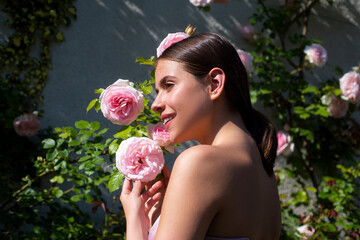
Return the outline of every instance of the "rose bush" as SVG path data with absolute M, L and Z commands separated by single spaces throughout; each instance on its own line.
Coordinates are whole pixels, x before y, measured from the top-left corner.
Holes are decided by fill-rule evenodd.
M 320 67 L 324 65 L 326 63 L 327 59 L 327 52 L 325 48 L 322 45 L 318 44 L 313 44 L 309 46 L 307 46 L 305 47 L 304 52 L 306 55 L 310 63 L 314 64 L 316 66 Z
M 161 171 L 165 164 L 164 159 L 163 153 L 161 147 L 155 141 L 145 137 L 132 137 L 122 141 L 116 153 L 116 166 L 120 172 L 124 174 L 128 178 L 132 180 L 138 180 L 143 182 L 147 182 L 155 179 L 156 177 Z
M 354 71 L 351 71 L 342 76 L 339 81 L 340 83 L 340 88 L 343 96 L 351 102 L 354 103 L 358 102 L 360 94 L 360 74 Z
M 157 57 L 158 57 L 169 47 L 173 44 L 182 40 L 190 36 L 184 32 L 177 32 L 175 33 L 169 33 L 161 42 L 157 48 Z
M 24 114 L 18 117 L 14 120 L 13 125 L 15 132 L 20 136 L 25 136 L 29 137 L 34 135 L 39 131 L 40 127 L 40 122 L 38 119 L 37 115 L 33 113 L 26 113 L 28 114 Z
M 112 123 L 120 125 L 128 125 L 136 119 L 141 113 L 144 109 L 144 98 L 142 93 L 131 87 L 128 80 L 119 79 L 114 83 L 106 88 L 101 94 L 99 99 L 102 112 L 105 118 L 109 119 Z

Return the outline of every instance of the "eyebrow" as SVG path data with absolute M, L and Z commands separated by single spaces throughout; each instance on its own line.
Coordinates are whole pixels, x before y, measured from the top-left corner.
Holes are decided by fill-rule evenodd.
M 164 76 L 162 79 L 161 77 L 160 84 L 159 82 L 160 87 L 164 88 L 166 85 L 166 80 L 170 78 L 176 78 L 176 77 L 171 75 L 168 75 Z M 155 87 L 155 90 L 157 94 L 159 92 L 158 88 Z

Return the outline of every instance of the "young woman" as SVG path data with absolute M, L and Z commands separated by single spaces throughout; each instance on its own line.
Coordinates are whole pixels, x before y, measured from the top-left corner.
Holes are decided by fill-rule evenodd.
M 157 60 L 155 73 L 157 96 L 152 106 L 153 110 L 161 114 L 161 118 L 170 133 L 172 142 L 179 143 L 194 139 L 201 143 L 181 153 L 176 160 L 171 175 L 164 169 L 164 179 L 154 184 L 135 182 L 125 180 L 120 199 L 123 205 L 127 221 L 127 240 L 154 239 L 160 240 L 215 239 L 233 239 L 270 240 L 279 238 L 281 223 L 280 208 L 277 187 L 273 172 L 274 161 L 276 156 L 277 142 L 276 132 L 272 124 L 261 114 L 251 107 L 247 74 L 235 49 L 226 39 L 210 32 L 192 36 L 174 44 L 165 50 Z M 148 236 L 149 226 L 157 219 L 153 225 Z M 144 186 L 146 191 L 142 193 Z

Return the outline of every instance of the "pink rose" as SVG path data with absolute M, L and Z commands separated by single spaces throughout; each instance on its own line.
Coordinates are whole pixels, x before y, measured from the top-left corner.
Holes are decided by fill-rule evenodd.
M 315 232 L 315 230 L 312 226 L 308 225 L 303 225 L 301 226 L 296 229 L 297 231 L 296 235 L 299 237 L 303 237 L 301 238 L 305 240 L 308 239 L 308 238 L 313 236 Z
M 339 79 L 340 83 L 340 88 L 343 96 L 351 102 L 354 103 L 358 102 L 360 93 L 360 74 L 354 71 L 352 71 L 347 73 Z
M 176 33 L 170 33 L 164 38 L 160 44 L 157 49 L 157 57 L 161 57 L 159 56 L 169 47 L 173 44 L 182 40 L 190 36 L 184 32 L 178 32 Z
M 348 102 L 340 98 L 334 97 L 333 97 L 330 104 L 328 108 L 329 115 L 335 118 L 340 118 L 345 116 L 348 109 Z
M 136 119 L 144 108 L 144 98 L 142 93 L 131 87 L 128 80 L 119 79 L 113 84 L 107 87 L 101 94 L 99 100 L 100 100 L 101 110 L 105 118 L 109 119 L 112 123 L 120 125 L 128 125 Z
M 327 52 L 325 48 L 322 45 L 318 44 L 312 44 L 311 46 L 307 46 L 305 47 L 304 52 L 306 55 L 310 63 L 320 67 L 324 65 L 326 63 L 327 59 Z
M 25 136 L 29 137 L 35 135 L 38 131 L 40 128 L 40 122 L 38 119 L 36 114 L 30 113 L 26 113 L 28 114 L 24 114 L 18 117 L 14 120 L 13 125 L 15 132 L 20 136 Z
M 116 166 L 120 172 L 121 172 L 129 179 L 134 180 L 138 180 L 142 182 L 147 182 L 153 180 L 160 173 L 164 166 L 164 159 L 163 152 L 161 148 L 155 141 L 145 137 L 132 137 L 122 141 L 116 153 Z
M 250 25 L 246 25 L 242 27 L 241 32 L 242 37 L 247 41 L 251 43 L 254 43 L 252 42 L 256 41 L 257 33 L 254 26 Z
M 248 53 L 239 49 L 236 50 L 245 68 L 248 73 L 250 73 L 252 71 L 253 63 L 253 57 Z
M 215 0 L 189 0 L 191 4 L 192 3 L 194 6 L 200 7 L 204 7 L 209 5 Z
M 171 141 L 170 138 L 170 134 L 165 127 L 165 125 L 161 122 L 160 122 L 155 125 L 153 124 L 149 124 L 147 127 L 147 132 L 150 138 L 156 142 L 157 142 L 157 144 L 163 147 L 165 147 L 165 149 L 172 153 L 174 153 L 174 145 Z
M 294 151 L 294 145 L 291 141 L 291 139 L 290 135 L 286 132 L 282 131 L 278 131 L 277 134 L 278 144 L 277 151 L 277 155 L 282 154 L 287 155 L 292 152 Z

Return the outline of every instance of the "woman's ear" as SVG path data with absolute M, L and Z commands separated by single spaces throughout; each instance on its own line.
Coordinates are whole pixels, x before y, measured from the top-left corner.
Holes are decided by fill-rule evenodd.
M 209 90 L 210 98 L 213 100 L 218 99 L 221 95 L 224 90 L 225 80 L 225 75 L 224 71 L 220 68 L 213 68 L 209 73 L 209 81 L 210 79 Z

